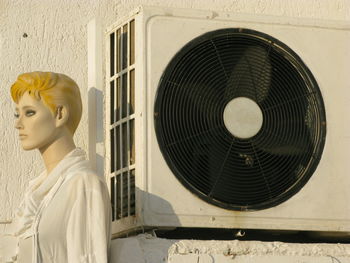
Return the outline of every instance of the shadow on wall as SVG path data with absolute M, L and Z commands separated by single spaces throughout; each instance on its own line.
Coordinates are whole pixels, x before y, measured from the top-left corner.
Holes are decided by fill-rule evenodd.
M 104 118 L 103 113 L 104 109 L 103 102 L 103 94 L 101 90 L 91 87 L 88 92 L 88 116 L 89 138 L 89 157 L 90 161 L 96 170 L 98 175 L 104 175 L 104 158 L 103 153 L 100 153 L 101 149 L 98 149 L 97 145 L 101 145 L 101 148 L 104 143 Z
M 111 258 L 110 263 L 143 263 L 147 262 L 156 263 L 162 263 L 167 262 L 168 256 L 168 252 L 177 241 L 168 239 L 157 238 L 154 230 L 168 229 L 173 226 L 179 226 L 181 225 L 170 203 L 166 200 L 155 195 L 143 191 L 136 187 L 136 200 L 141 200 L 145 205 L 146 209 L 150 209 L 156 213 L 156 209 L 159 208 L 166 213 L 162 226 L 152 225 L 145 225 L 144 228 L 150 230 L 134 236 L 123 238 L 119 238 L 112 240 L 111 251 Z M 142 220 L 142 215 L 136 215 L 138 221 Z M 152 218 L 147 218 L 146 222 L 152 222 Z M 135 210 L 139 211 L 142 209 L 137 209 Z M 159 217 L 162 215 L 154 215 Z
M 104 144 L 104 123 L 103 110 L 104 112 L 103 103 L 103 95 L 102 91 L 95 89 L 96 105 L 97 105 L 96 110 L 97 117 L 96 120 L 96 128 L 97 126 L 96 133 L 96 144 Z M 98 174 L 104 174 L 104 156 L 99 153 L 97 148 L 96 157 L 96 170 Z

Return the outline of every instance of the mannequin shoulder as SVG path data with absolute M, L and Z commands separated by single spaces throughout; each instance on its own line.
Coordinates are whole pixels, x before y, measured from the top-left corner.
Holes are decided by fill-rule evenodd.
M 64 183 L 66 186 L 80 190 L 91 191 L 108 191 L 107 186 L 105 180 L 102 176 L 97 175 L 96 172 L 91 169 L 81 169 L 83 170 L 76 171 L 72 171 L 68 174 L 67 175 L 67 179 L 65 183 Z

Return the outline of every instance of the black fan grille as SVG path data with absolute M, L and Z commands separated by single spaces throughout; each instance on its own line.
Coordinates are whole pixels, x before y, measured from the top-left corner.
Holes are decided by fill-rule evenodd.
M 189 43 L 177 53 L 164 72 L 158 88 L 155 105 L 155 126 L 157 138 L 162 152 L 169 166 L 175 175 L 189 190 L 210 203 L 233 210 L 252 210 L 272 207 L 289 198 L 303 187 L 315 170 L 322 153 L 326 131 L 326 125 L 323 101 L 318 86 L 311 73 L 298 56 L 284 44 L 268 35 L 248 29 L 223 29 L 204 34 Z M 223 114 L 226 105 L 233 99 L 239 97 L 246 97 L 256 102 L 263 114 L 263 124 L 256 136 L 246 139 L 241 139 L 232 135 L 225 126 Z

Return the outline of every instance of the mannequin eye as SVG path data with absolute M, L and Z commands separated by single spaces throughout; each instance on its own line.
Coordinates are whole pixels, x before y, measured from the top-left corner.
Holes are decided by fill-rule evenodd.
M 19 113 L 14 113 L 14 117 L 17 118 L 19 118 Z
M 27 110 L 25 113 L 25 114 L 27 117 L 31 117 L 31 116 L 35 115 L 36 112 L 32 110 Z

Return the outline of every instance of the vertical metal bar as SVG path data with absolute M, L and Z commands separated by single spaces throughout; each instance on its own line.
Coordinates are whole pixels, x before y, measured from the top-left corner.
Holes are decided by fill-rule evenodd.
M 122 217 L 127 217 L 128 215 L 128 183 L 128 171 L 127 171 L 125 172 L 124 172 L 122 176 L 123 176 L 123 206 L 123 210 Z
M 123 215 L 124 203 L 123 204 L 124 200 L 124 197 L 123 199 L 124 194 L 124 190 L 123 188 L 124 182 L 123 173 L 121 173 L 120 176 L 121 179 L 120 180 L 121 184 L 120 182 L 120 194 L 121 192 L 120 198 L 121 196 L 120 201 L 120 216 L 122 219 Z
M 131 170 L 130 171 L 131 190 L 130 199 L 130 215 L 135 215 L 136 206 L 135 193 L 135 169 Z
M 119 209 L 119 202 L 118 204 L 119 199 L 118 197 L 120 193 L 119 190 L 119 176 L 117 173 L 115 176 L 115 192 L 116 190 L 115 197 L 115 201 L 114 199 L 115 207 L 115 217 L 117 221 L 119 219 L 118 215 Z
M 129 165 L 133 165 L 135 162 L 135 119 L 133 118 L 134 119 L 130 119 L 129 128 L 130 126 L 130 150 L 129 148 L 130 154 L 130 160 Z
M 118 72 L 117 64 L 118 62 L 118 50 L 117 52 L 118 44 L 117 32 L 115 30 L 114 35 L 114 71 L 115 71 L 114 75 L 116 75 Z
M 127 181 L 128 189 L 128 196 L 127 200 L 128 204 L 127 203 L 128 211 L 128 217 L 130 214 L 130 173 L 129 169 L 130 161 L 130 134 L 129 119 L 127 122 L 127 134 L 126 138 L 127 142 L 126 148 L 127 146 L 127 157 L 128 157 L 126 161 L 128 168 L 127 175 L 128 183 Z M 128 73 L 126 80 L 127 78 L 127 116 L 130 116 L 130 83 L 129 79 L 130 75 L 129 66 L 130 65 L 129 61 L 127 61 Z M 129 31 L 127 42 L 128 49 L 130 53 L 128 57 L 129 60 L 131 60 L 131 50 L 130 46 L 131 38 L 131 25 L 132 24 L 128 23 Z
M 114 184 L 115 177 L 111 177 L 110 179 L 111 191 L 111 197 L 112 213 L 112 221 L 116 220 L 115 219 L 115 215 L 114 217 L 115 211 L 115 205 L 113 201 L 114 201 L 114 197 L 115 193 Z
M 122 168 L 128 168 L 128 150 L 127 146 L 128 142 L 127 125 L 128 121 L 124 121 L 121 126 L 122 126 L 122 143 L 123 143 L 122 147 L 123 149 Z
M 127 150 L 128 155 L 128 159 L 126 160 L 128 168 L 127 174 L 128 182 L 128 211 L 128 215 L 130 215 L 130 132 L 129 121 L 127 121 L 127 146 L 128 152 Z
M 128 116 L 128 72 L 125 72 L 122 76 L 121 78 L 122 82 L 121 88 L 122 96 L 121 94 L 122 100 L 121 104 L 122 108 L 122 113 L 121 118 L 124 118 Z
M 134 113 L 135 107 L 135 69 L 131 69 L 129 73 L 129 83 L 130 97 L 129 101 L 130 99 L 129 113 L 130 115 Z
M 130 34 L 130 46 L 129 51 L 130 49 L 130 56 L 129 54 L 130 60 L 130 64 L 128 65 L 133 65 L 135 61 L 135 20 L 131 20 L 130 23 L 129 36 Z
M 122 128 L 120 123 L 118 126 L 118 138 L 119 142 L 118 140 L 119 145 L 118 150 L 118 156 L 119 160 L 118 165 L 118 169 L 121 169 L 122 167 L 122 162 L 123 158 L 122 153 L 123 153 L 122 136 Z
M 121 217 L 121 198 L 122 200 L 121 195 L 122 194 L 121 187 L 122 187 L 121 182 L 121 174 L 117 174 L 119 175 L 116 175 L 117 179 L 117 181 L 116 179 L 117 183 L 116 187 L 117 191 L 116 197 L 117 195 L 116 204 L 116 211 L 117 211 L 116 215 L 116 219 L 120 219 Z
M 121 79 L 119 76 L 116 80 L 116 85 L 115 100 L 116 104 L 115 108 L 116 108 L 114 115 L 115 113 L 114 120 L 115 118 L 115 122 L 119 121 L 121 117 L 121 95 L 120 97 L 121 90 L 121 86 L 120 81 L 121 83 Z
M 114 117 L 115 113 L 115 84 L 113 80 L 110 83 L 110 113 L 111 111 L 110 118 L 110 124 L 112 125 L 115 121 L 115 115 Z
M 122 54 L 123 58 L 122 63 L 122 69 L 124 69 L 128 67 L 128 34 L 128 24 L 125 24 L 122 29 Z
M 115 128 L 112 128 L 110 131 L 110 138 L 111 142 L 110 146 L 111 156 L 110 160 L 111 158 L 110 169 L 110 173 L 114 173 L 116 169 L 115 164 L 116 166 L 115 159 Z
M 118 80 L 115 80 L 114 86 L 113 101 L 114 99 L 113 107 L 114 105 L 113 112 L 111 112 L 111 114 L 115 123 L 118 119 L 117 117 L 118 111 L 118 90 L 119 88 L 117 84 Z M 117 160 L 118 156 L 117 151 L 118 147 L 116 146 L 119 144 L 117 140 L 119 140 L 117 131 L 119 128 L 117 125 L 114 129 L 114 137 L 113 144 L 114 151 L 113 155 L 114 169 L 115 171 L 118 169 L 117 164 Z M 119 52 L 118 49 L 118 39 L 117 32 L 115 32 L 114 35 L 114 64 L 115 74 L 117 74 L 119 70 L 118 67 Z M 117 174 L 115 173 L 114 188 L 115 193 L 114 196 L 114 202 L 115 208 L 114 213 L 114 217 L 117 221 L 118 217 L 118 191 L 119 193 L 118 185 L 118 181 Z
M 129 71 L 130 73 L 129 65 L 129 61 L 127 61 L 127 73 L 126 78 L 127 84 L 126 88 L 127 92 L 127 96 L 126 101 L 127 101 L 126 114 L 128 117 L 130 114 L 130 108 L 129 110 L 130 104 L 130 83 L 129 78 L 130 76 Z M 130 34 L 128 34 L 127 37 L 127 45 L 129 48 L 130 44 Z M 130 33 L 130 23 L 128 23 L 129 31 Z M 128 59 L 130 59 L 130 56 L 128 56 Z M 129 133 L 128 134 L 129 136 Z
M 110 76 L 112 77 L 115 73 L 115 33 L 113 32 L 110 36 Z
M 121 28 L 118 28 L 116 32 L 116 56 L 117 54 L 116 61 L 116 69 L 117 73 L 119 73 L 121 69 L 121 60 L 122 62 L 121 57 Z
M 118 28 L 116 32 L 116 67 L 117 73 L 119 73 L 121 68 L 120 66 L 121 62 L 121 53 L 120 49 L 121 49 L 120 43 L 121 39 L 121 28 Z M 117 162 L 117 170 L 121 169 L 120 168 L 121 158 L 121 152 L 120 154 L 121 148 L 121 138 L 120 125 L 119 125 L 115 128 L 119 131 L 117 133 L 116 131 L 118 143 L 117 145 L 120 147 L 116 147 L 116 152 L 115 156 L 120 160 L 118 161 Z M 121 94 L 120 81 L 120 77 L 118 77 L 117 82 L 117 89 L 118 89 L 116 93 L 118 102 L 115 104 L 119 105 L 117 107 L 116 114 L 119 116 L 115 119 L 119 121 L 121 117 L 121 99 L 120 92 Z M 121 184 L 119 184 L 118 193 L 119 191 L 119 196 L 121 196 Z M 118 208 L 118 213 L 119 211 L 120 215 L 117 215 L 120 220 L 121 211 L 120 212 Z M 119 175 L 118 180 L 120 183 Z M 120 200 L 122 199 L 121 197 Z

